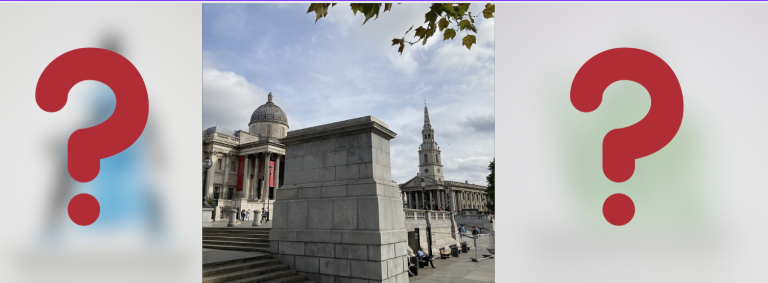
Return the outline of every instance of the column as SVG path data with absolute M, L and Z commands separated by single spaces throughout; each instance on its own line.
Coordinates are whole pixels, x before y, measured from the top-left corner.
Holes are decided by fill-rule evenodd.
M 442 190 L 438 189 L 436 191 L 437 199 L 438 205 L 437 203 L 438 208 L 442 207 L 444 208 L 442 196 Z
M 207 194 L 208 198 L 213 198 L 214 194 L 214 180 L 217 163 L 217 155 L 215 151 L 212 151 L 209 158 L 210 158 L 212 162 L 212 166 L 208 171 L 207 181 L 206 188 L 207 186 L 207 191 L 206 196 Z
M 224 162 L 224 176 L 223 183 L 226 187 L 226 185 L 228 182 L 229 176 L 229 172 L 231 169 L 229 165 L 229 160 L 230 154 L 227 154 L 223 157 L 225 157 Z
M 276 157 L 274 172 L 274 178 L 273 182 L 274 188 L 273 199 L 275 195 L 276 197 L 276 193 L 279 187 L 279 181 L 280 167 L 281 159 L 279 154 L 277 154 Z
M 264 168 L 263 166 L 264 171 L 263 172 L 264 176 L 263 180 L 261 196 L 260 198 L 261 198 L 265 203 L 267 198 L 269 187 L 269 170 L 270 152 L 266 151 L 262 153 L 264 158 Z
M 257 153 L 254 153 L 254 161 L 252 173 L 253 176 L 252 181 L 252 190 L 254 197 L 258 199 L 260 196 L 257 191 L 258 183 L 259 181 L 260 167 L 259 167 L 261 159 Z
M 245 198 L 247 199 L 250 195 L 248 189 L 250 185 L 249 172 L 249 160 L 250 162 L 249 154 L 245 154 L 244 156 L 243 173 L 244 171 L 243 181 L 243 185 L 242 192 L 238 192 L 240 198 Z M 237 165 L 238 166 L 240 166 L 239 161 Z M 238 170 L 241 168 L 237 168 Z

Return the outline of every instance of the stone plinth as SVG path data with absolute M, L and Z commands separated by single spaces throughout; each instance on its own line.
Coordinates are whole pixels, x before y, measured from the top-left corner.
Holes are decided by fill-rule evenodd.
M 403 283 L 408 282 L 406 267 L 407 237 L 399 188 L 391 179 L 389 140 L 397 135 L 388 129 L 387 125 L 373 117 L 369 116 L 289 132 L 281 142 L 286 145 L 285 174 L 285 184 L 278 190 L 274 207 L 275 213 L 284 216 L 275 219 L 270 235 L 271 254 L 316 282 L 382 282 Z
M 202 226 L 205 227 L 211 227 L 212 225 L 211 219 L 214 208 L 212 207 L 203 207 L 202 210 Z

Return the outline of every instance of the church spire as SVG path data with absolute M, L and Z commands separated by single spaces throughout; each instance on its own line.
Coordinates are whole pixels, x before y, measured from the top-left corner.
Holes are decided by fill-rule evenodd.
M 426 100 L 425 98 L 424 119 L 424 129 L 427 130 L 427 129 L 431 129 L 431 126 L 429 118 L 428 109 L 426 104 Z

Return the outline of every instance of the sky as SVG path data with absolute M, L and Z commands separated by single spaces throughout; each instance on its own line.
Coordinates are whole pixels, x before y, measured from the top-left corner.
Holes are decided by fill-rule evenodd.
M 252 112 L 267 101 L 269 91 L 274 95 L 273 101 L 288 115 L 289 131 L 370 115 L 386 123 L 397 135 L 391 142 L 392 178 L 399 183 L 406 182 L 418 173 L 418 153 L 423 125 L 424 99 L 427 104 L 436 141 L 440 147 L 446 180 L 486 185 L 487 167 L 494 157 L 495 118 L 494 113 L 494 19 L 477 19 L 477 43 L 469 51 L 460 42 L 465 32 L 459 32 L 454 40 L 442 41 L 442 35 L 436 33 L 426 44 L 407 45 L 402 55 L 391 44 L 392 38 L 401 38 L 412 25 L 422 25 L 429 4 L 401 4 L 362 25 L 365 18 L 359 14 L 355 16 L 347 4 L 341 4 L 329 9 L 328 16 L 315 22 L 315 13 L 306 13 L 310 3 L 274 4 L 251 3 L 247 4 L 203 4 L 203 128 L 218 126 L 233 130 L 247 130 Z M 482 6 L 474 3 L 469 9 L 474 14 L 481 14 Z

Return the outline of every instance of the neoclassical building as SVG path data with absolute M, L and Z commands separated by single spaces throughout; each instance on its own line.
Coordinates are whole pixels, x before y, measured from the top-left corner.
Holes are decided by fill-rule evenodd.
M 430 123 L 427 106 L 425 102 L 424 113 L 424 123 L 422 134 L 423 141 L 418 151 L 419 161 L 419 173 L 408 181 L 400 185 L 401 193 L 407 208 L 418 209 L 428 208 L 434 210 L 441 208 L 448 211 L 455 211 L 469 214 L 487 211 L 486 205 L 487 199 L 486 186 L 472 184 L 445 180 L 440 149 L 435 139 L 434 132 Z M 426 185 L 422 188 L 422 179 Z
M 285 146 L 279 141 L 286 136 L 289 128 L 287 117 L 280 107 L 271 102 L 273 96 L 270 92 L 268 96 L 268 102 L 260 106 L 253 112 L 248 125 L 248 131 L 239 130 L 235 131 L 214 126 L 203 131 L 203 160 L 210 158 L 214 165 L 208 170 L 207 179 L 204 172 L 203 180 L 208 180 L 205 185 L 207 198 L 218 200 L 216 215 L 217 220 L 221 215 L 218 209 L 228 205 L 242 209 L 251 210 L 251 219 L 258 219 L 259 212 L 254 215 L 253 211 L 261 212 L 262 208 L 269 210 L 275 197 L 275 191 L 284 183 L 282 174 L 284 166 Z

